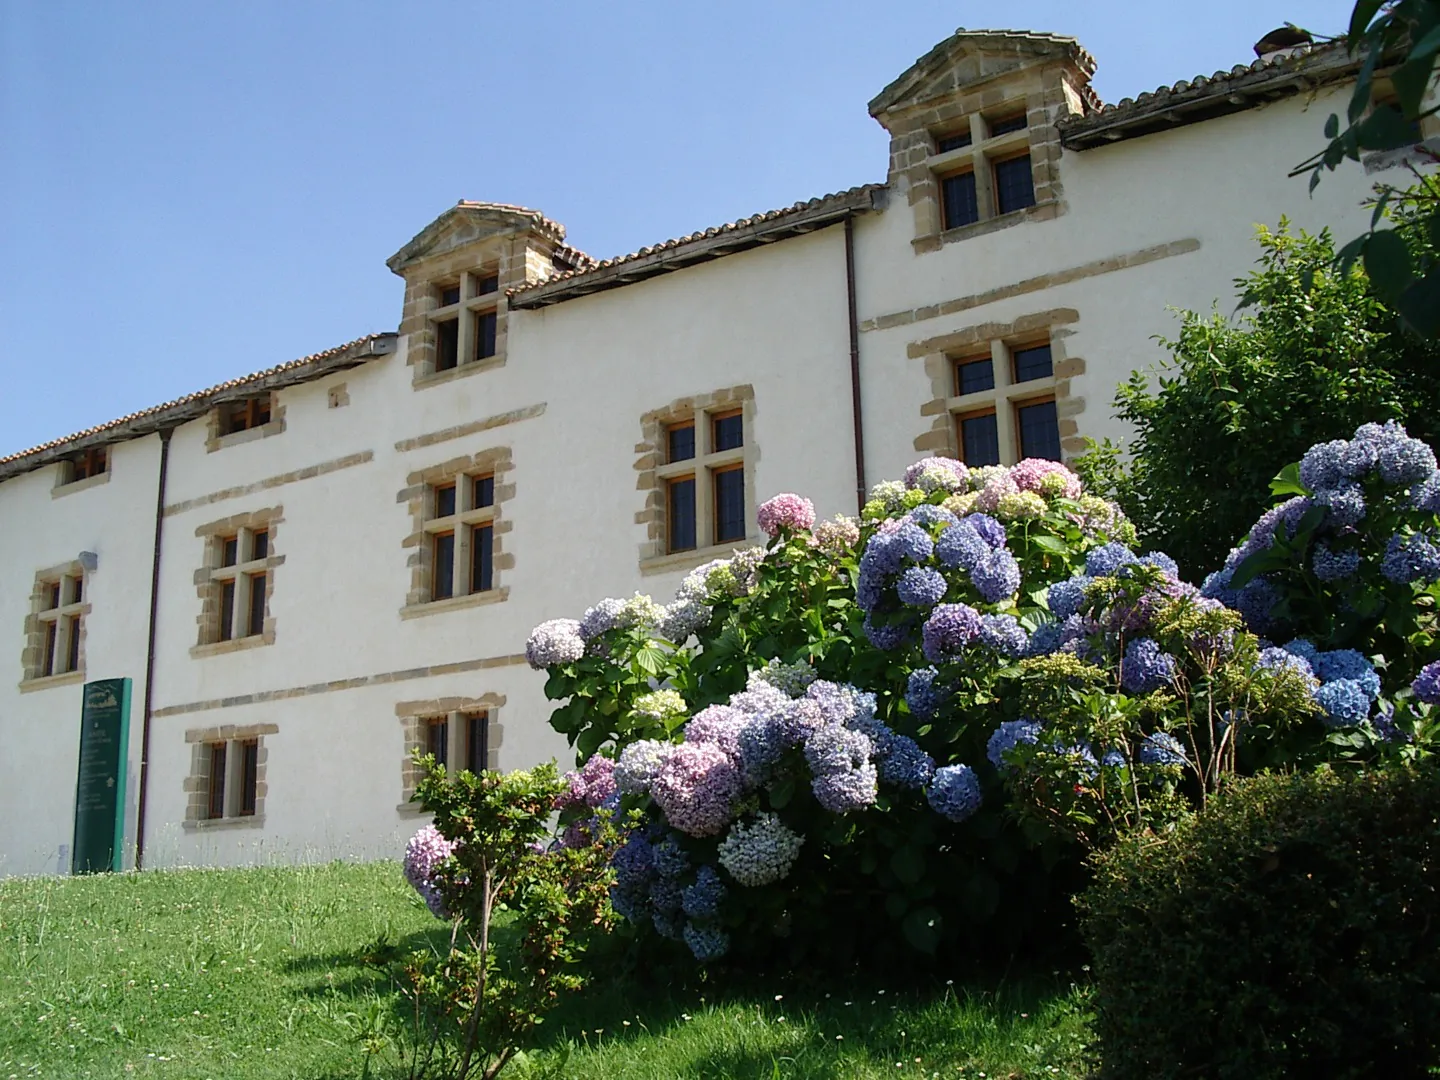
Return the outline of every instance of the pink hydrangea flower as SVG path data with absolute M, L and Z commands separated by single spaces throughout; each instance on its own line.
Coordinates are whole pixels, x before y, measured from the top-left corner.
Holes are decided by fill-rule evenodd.
M 830 555 L 841 555 L 853 549 L 859 543 L 860 533 L 858 525 L 853 519 L 843 516 L 838 516 L 833 520 L 822 522 L 815 526 L 810 544 Z
M 1048 483 L 1042 490 L 1042 482 L 1046 476 L 1057 475 L 1063 479 L 1063 487 L 1058 491 L 1061 496 L 1068 499 L 1077 499 L 1084 490 L 1080 479 L 1062 463 L 1046 459 L 1026 458 L 1010 469 L 1010 477 L 1021 491 L 1041 492 L 1050 488 Z
M 651 785 L 651 793 L 671 826 L 693 836 L 716 835 L 724 829 L 731 817 L 731 803 L 741 788 L 741 777 L 735 765 L 718 745 L 706 742 L 696 743 L 686 742 L 675 747 Z
M 557 799 L 555 808 L 562 810 L 574 806 L 583 805 L 593 808 L 598 807 L 616 791 L 613 759 L 597 754 L 586 761 L 581 770 L 567 772 L 563 778 L 568 788 Z
M 778 536 L 783 527 L 798 531 L 809 530 L 815 523 L 815 511 L 811 501 L 792 493 L 782 493 L 762 504 L 757 511 L 757 520 L 761 529 L 772 538 Z
M 733 761 L 739 760 L 739 742 L 740 732 L 749 718 L 738 710 L 727 705 L 712 705 L 702 710 L 686 723 L 684 733 L 686 743 L 700 744 L 705 743 L 716 745 Z
M 978 493 L 974 503 L 974 510 L 992 515 L 998 508 L 1000 500 L 1007 495 L 1015 494 L 1020 490 L 1014 481 L 1007 473 L 993 476 L 987 482 L 982 490 Z
M 407 844 L 402 863 L 404 877 L 421 896 L 436 918 L 447 919 L 449 914 L 433 878 L 438 865 L 452 854 L 456 845 L 447 839 L 432 825 L 424 825 Z

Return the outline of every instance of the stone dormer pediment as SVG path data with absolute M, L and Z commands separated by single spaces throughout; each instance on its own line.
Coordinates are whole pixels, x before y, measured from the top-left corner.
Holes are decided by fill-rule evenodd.
M 1072 37 L 1023 31 L 968 31 L 962 28 L 925 54 L 869 103 L 869 113 L 887 127 L 886 117 L 927 107 L 1028 69 L 1059 61 L 1072 70 L 1077 85 L 1086 85 L 1096 66 L 1092 57 Z
M 537 211 L 515 205 L 462 201 L 435 219 L 387 261 L 387 266 L 396 274 L 406 276 L 408 270 L 417 264 L 430 262 L 456 251 L 489 241 L 525 234 L 534 235 L 546 249 L 564 244 L 565 228 Z

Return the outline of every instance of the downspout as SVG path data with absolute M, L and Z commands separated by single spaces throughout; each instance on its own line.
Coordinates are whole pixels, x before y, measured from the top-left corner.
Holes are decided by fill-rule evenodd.
M 135 853 L 135 870 L 143 870 L 150 744 L 153 704 L 153 695 L 163 519 L 170 447 L 173 429 L 168 428 L 160 430 L 161 450 L 156 501 L 154 543 L 142 720 L 141 755 L 139 775 Z
M 863 509 L 866 500 L 867 486 L 866 482 L 861 380 L 859 356 L 859 332 L 856 295 L 853 216 L 847 214 L 844 223 L 850 359 L 856 486 L 857 512 Z

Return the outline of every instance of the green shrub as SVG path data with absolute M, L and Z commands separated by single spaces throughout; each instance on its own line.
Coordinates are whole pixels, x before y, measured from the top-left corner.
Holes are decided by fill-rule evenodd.
M 1428 766 L 1345 778 L 1328 772 L 1239 780 L 1166 837 L 1134 836 L 1097 858 L 1093 883 L 1079 899 L 1082 929 L 1094 957 L 1101 1076 L 1113 1080 L 1201 1077 L 1421 1077 L 1440 1060 L 1440 773 Z

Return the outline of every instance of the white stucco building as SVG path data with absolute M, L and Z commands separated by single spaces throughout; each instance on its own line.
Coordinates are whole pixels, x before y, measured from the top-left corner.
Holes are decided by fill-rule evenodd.
M 1273 53 L 1252 64 L 1105 107 L 1088 87 L 1095 63 L 1073 39 L 1038 33 L 960 32 L 935 47 L 869 104 L 893 140 L 884 179 L 598 263 L 564 244 L 564 228 L 532 209 L 463 201 L 428 225 L 388 261 L 407 284 L 397 332 L 370 336 L 0 460 L 0 634 L 10 634 L 10 675 L 0 682 L 0 874 L 65 871 L 73 821 L 82 683 L 122 675 L 135 680 L 125 831 L 127 865 L 210 864 L 392 854 L 415 827 L 406 761 L 415 744 L 444 747 L 452 760 L 510 768 L 569 754 L 522 647 L 534 624 L 637 589 L 667 600 L 687 568 L 756 540 L 755 505 L 780 490 L 807 494 L 824 516 L 856 510 L 858 491 L 932 452 L 1003 462 L 1078 452 L 1084 437 L 1124 436 L 1109 410 L 1116 383 L 1163 358 L 1154 336 L 1175 330 L 1167 305 L 1208 309 L 1256 259 L 1255 223 L 1360 232 L 1372 178 L 1356 165 L 1329 176 L 1312 197 L 1287 172 L 1319 147 L 1324 116 L 1345 109 L 1355 65 L 1335 47 Z

